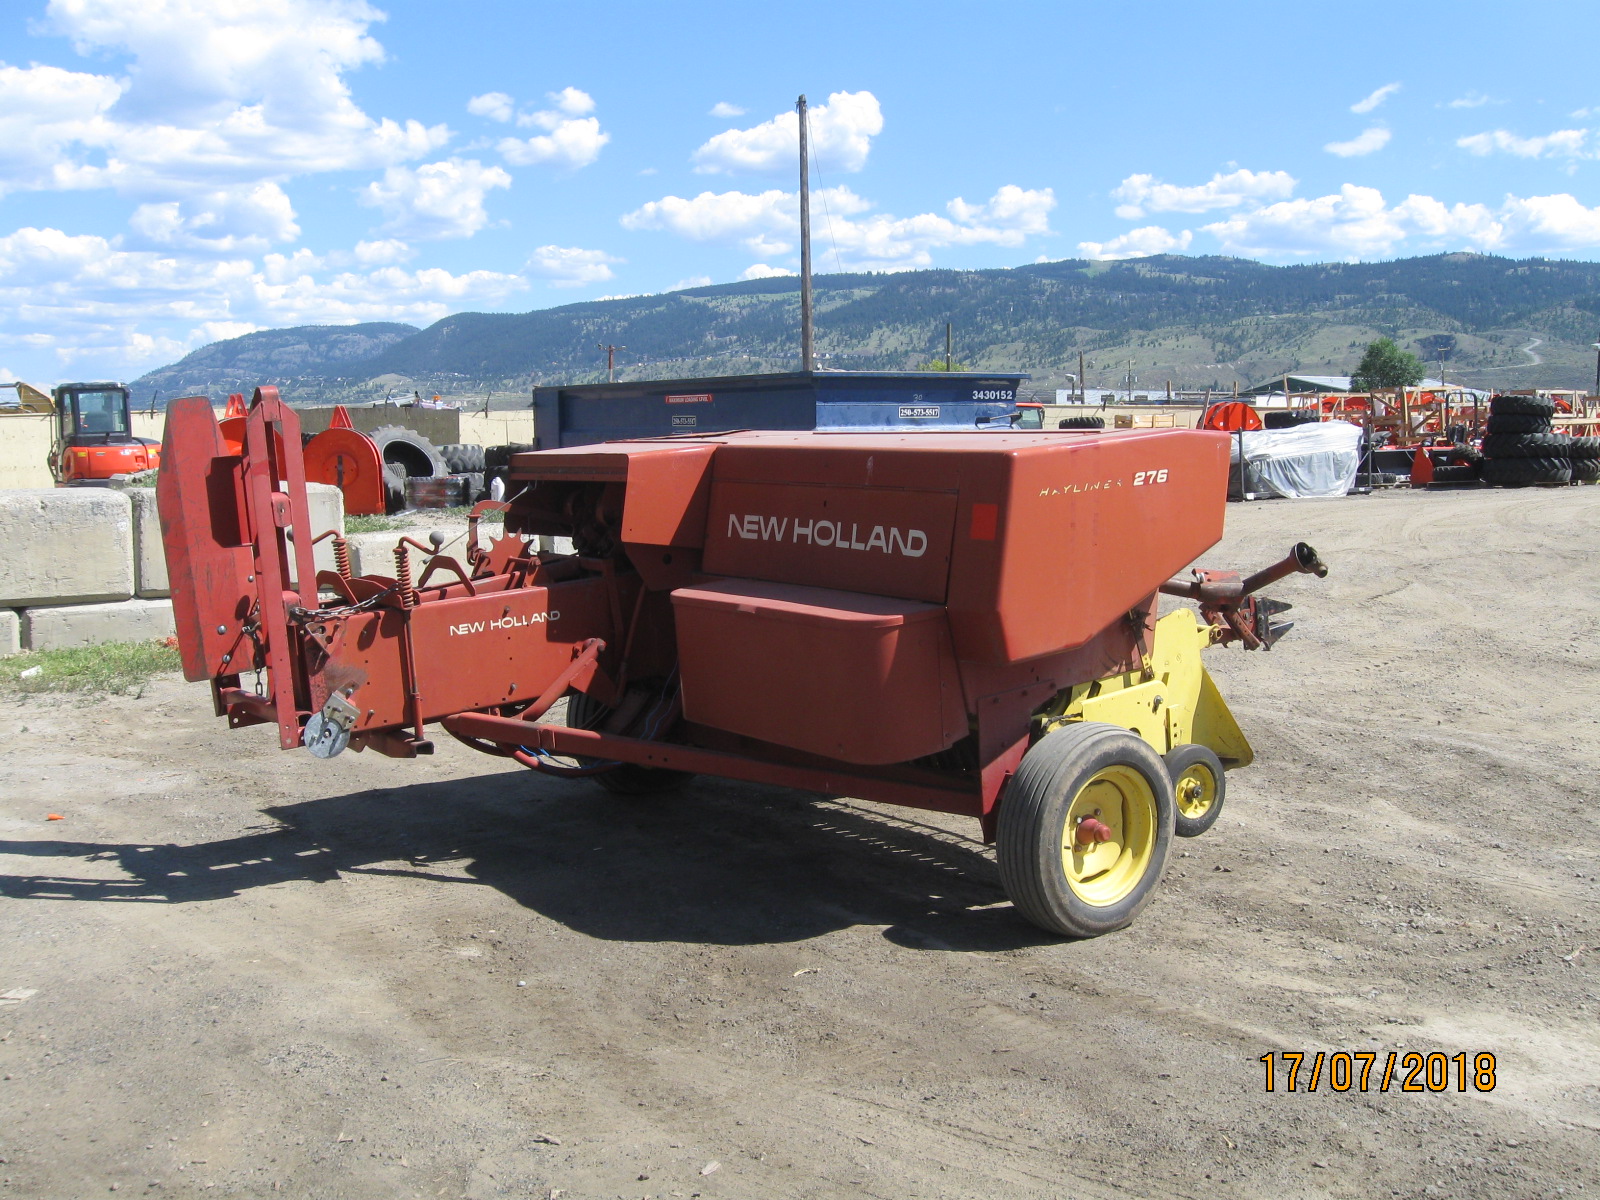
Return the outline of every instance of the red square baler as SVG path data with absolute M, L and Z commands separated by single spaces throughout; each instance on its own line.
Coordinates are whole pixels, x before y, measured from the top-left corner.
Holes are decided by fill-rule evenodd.
M 760 432 L 617 443 L 516 455 L 507 503 L 478 505 L 465 562 L 409 540 L 396 545 L 394 574 L 351 575 L 341 535 L 308 529 L 295 414 L 264 388 L 251 406 L 242 454 L 228 454 L 208 404 L 176 400 L 170 407 L 159 499 L 186 675 L 212 681 L 217 711 L 235 725 L 276 723 L 282 744 L 330 757 L 348 746 L 402 756 L 431 752 L 431 723 L 483 751 L 633 795 L 678 786 L 700 773 L 973 815 L 996 846 L 1004 886 L 1023 916 L 1054 932 L 1086 937 L 1126 925 L 1160 878 L 1172 836 L 1203 833 L 1221 810 L 1227 769 L 1248 764 L 1252 752 L 1198 658 L 1208 644 L 1270 645 L 1283 630 L 1256 589 L 1292 571 L 1326 572 L 1307 545 L 1257 576 L 1181 570 L 1221 538 L 1228 464 L 1227 435 L 1198 431 L 859 434 Z M 479 546 L 477 520 L 492 507 L 505 508 L 504 535 Z M 310 550 L 331 536 L 339 570 L 314 574 Z M 1157 619 L 1159 591 L 1199 602 L 1173 611 Z M 267 685 L 247 692 L 239 677 L 264 670 Z M 565 724 L 541 721 L 565 697 Z

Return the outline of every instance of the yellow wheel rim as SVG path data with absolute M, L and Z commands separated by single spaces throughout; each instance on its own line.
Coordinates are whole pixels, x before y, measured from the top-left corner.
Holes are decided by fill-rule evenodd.
M 1217 781 L 1212 771 L 1204 763 L 1195 763 L 1183 772 L 1175 783 L 1175 797 L 1178 810 L 1184 817 L 1195 819 L 1203 817 L 1215 804 L 1217 796 Z
M 1073 892 L 1087 903 L 1101 907 L 1112 906 L 1133 892 L 1148 870 L 1154 852 L 1158 820 L 1156 796 L 1142 773 L 1132 767 L 1120 764 L 1104 768 L 1083 785 L 1071 803 L 1062 836 L 1061 856 L 1064 875 Z M 1086 821 L 1096 821 L 1109 834 L 1103 842 L 1080 840 L 1080 830 Z

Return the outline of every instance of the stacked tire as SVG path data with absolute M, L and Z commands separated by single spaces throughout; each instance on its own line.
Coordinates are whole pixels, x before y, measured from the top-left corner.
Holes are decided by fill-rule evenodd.
M 1481 448 L 1484 459 L 1480 476 L 1487 485 L 1510 487 L 1562 485 L 1572 481 L 1575 442 L 1600 444 L 1600 439 L 1575 439 L 1550 431 L 1555 403 L 1545 396 L 1500 395 L 1491 399 L 1488 427 Z M 1584 446 L 1585 462 L 1595 461 Z
M 488 498 L 498 500 L 506 499 L 510 460 L 513 455 L 534 450 L 535 446 L 528 444 L 510 444 L 483 448 L 485 491 Z
M 482 499 L 486 491 L 486 447 L 474 444 L 447 444 L 438 449 L 451 475 L 462 480 L 465 503 L 470 506 Z

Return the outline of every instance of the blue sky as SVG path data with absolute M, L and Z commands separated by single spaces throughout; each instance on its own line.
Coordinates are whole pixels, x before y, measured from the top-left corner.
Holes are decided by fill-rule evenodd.
M 128 378 L 223 336 L 296 324 L 397 320 L 423 326 L 454 310 L 515 311 L 796 270 L 793 100 L 803 90 L 813 104 L 815 269 L 978 268 L 1071 257 L 1230 253 L 1275 262 L 1377 259 L 1466 248 L 1517 256 L 1600 257 L 1600 83 L 1593 67 L 1600 15 L 1594 4 L 1339 4 L 813 3 L 793 8 L 744 3 L 543 5 L 534 3 L 300 0 L 9 0 L 0 6 L 0 379 Z

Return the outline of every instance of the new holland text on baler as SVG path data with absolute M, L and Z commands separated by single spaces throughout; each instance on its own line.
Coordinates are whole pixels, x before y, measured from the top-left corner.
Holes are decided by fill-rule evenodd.
M 1005 889 L 1024 917 L 1055 933 L 1088 937 L 1124 926 L 1151 896 L 1174 836 L 1207 830 L 1223 805 L 1226 769 L 1248 765 L 1252 751 L 1199 659 L 1207 645 L 1271 646 L 1279 606 L 1253 593 L 1293 571 L 1326 572 L 1308 545 L 1253 577 L 1204 570 L 1173 578 L 1222 536 L 1228 435 L 1201 431 L 886 434 L 742 433 L 615 443 L 516 455 L 509 503 L 478 505 L 465 562 L 406 539 L 396 546 L 393 574 L 352 576 L 341 537 L 309 528 L 297 417 L 265 387 L 250 406 L 241 453 L 231 453 L 203 399 L 171 403 L 158 497 L 186 677 L 211 682 L 216 710 L 234 727 L 275 723 L 282 746 L 328 757 L 348 747 L 404 757 L 431 752 L 430 727 L 549 775 L 587 776 L 617 792 L 648 793 L 706 774 L 975 816 L 994 842 Z M 504 534 L 480 545 L 478 515 L 504 507 Z M 333 536 L 338 571 L 313 571 L 312 545 Z M 576 553 L 539 552 L 544 536 L 570 537 Z M 1160 616 L 1158 592 L 1198 601 Z M 538 723 L 565 696 L 567 724 Z M 249 672 L 264 672 L 264 686 L 241 686 Z

